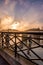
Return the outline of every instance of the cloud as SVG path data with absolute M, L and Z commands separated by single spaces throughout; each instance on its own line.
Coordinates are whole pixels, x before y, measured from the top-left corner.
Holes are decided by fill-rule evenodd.
M 12 20 L 15 16 L 15 8 L 16 2 L 14 1 L 11 2 L 11 0 L 6 0 L 3 2 L 4 3 L 0 5 L 0 9 L 1 7 L 0 12 L 0 17 L 2 20 L 5 16 L 5 19 L 1 21 L 1 24 L 0 25 L 2 29 L 6 29 L 10 27 L 9 26 L 12 24 L 9 24 L 14 22 L 10 21 L 9 22 L 11 16 Z M 9 19 L 6 19 L 6 16 L 10 17 L 9 18 Z M 3 6 L 3 7 L 2 8 L 2 6 Z M 5 25 L 5 23 L 6 23 L 6 24 Z
M 16 16 L 17 18 L 15 19 L 22 21 L 22 22 L 26 22 L 28 24 L 27 27 L 30 28 L 35 27 L 33 28 L 37 27 L 41 27 L 43 24 L 43 5 L 41 1 L 41 3 L 39 2 L 34 3 L 36 2 L 28 2 L 30 1 L 26 2 L 26 0 L 25 1 L 24 3 L 24 0 L 19 0 L 20 3 L 18 9 L 19 7 L 19 12 L 18 10 L 16 11 L 17 15 Z M 21 5 L 21 9 L 20 7 Z M 25 23 L 25 25 L 26 25 L 26 24 Z
M 6 15 L 15 16 L 15 11 L 16 1 L 14 0 L 15 1 L 11 0 L 5 0 L 0 6 L 1 10 L 0 8 L 0 12 L 1 16 Z M 3 6 L 3 7 L 2 8 L 2 6 Z
M 5 0 L 5 5 L 7 5 L 8 4 L 10 0 Z
M 20 22 L 20 26 L 18 27 L 18 29 L 23 29 L 24 30 L 24 29 L 33 28 L 34 27 L 35 28 L 35 27 L 42 27 L 43 26 L 43 5 L 42 2 L 41 3 L 39 1 L 33 2 L 32 0 L 31 1 L 30 0 L 5 0 L 3 3 L 3 4 L 0 5 L 0 7 L 1 9 L 0 9 L 0 14 L 2 18 L 2 16 L 7 15 L 14 17 L 14 18 L 16 21 Z M 3 7 L 1 7 L 3 5 Z M 42 0 L 41 1 L 42 1 Z

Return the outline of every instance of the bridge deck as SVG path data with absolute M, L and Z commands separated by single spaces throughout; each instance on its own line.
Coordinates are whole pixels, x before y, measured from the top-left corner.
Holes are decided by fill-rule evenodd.
M 40 40 L 42 40 L 43 41 L 43 37 L 42 36 L 43 35 L 43 32 L 13 32 L 14 33 L 10 32 L 8 33 L 8 32 L 1 32 L 0 34 L 2 35 L 0 35 L 2 37 L 0 38 L 1 42 L 0 43 L 1 43 L 1 47 L 2 49 L 0 50 L 0 55 L 2 55 L 3 58 L 5 58 L 5 60 L 10 63 L 10 65 L 21 65 L 22 64 L 22 65 L 43 65 L 43 50 L 42 49 L 43 49 L 43 45 L 39 44 L 40 43 Z M 32 42 L 32 44 L 38 45 L 36 47 L 33 45 L 34 47 L 33 49 L 32 46 L 31 47 L 29 47 L 29 44 L 28 45 L 26 43 L 29 43 Z M 32 37 L 30 36 L 28 37 L 28 36 L 24 37 L 25 35 L 24 34 L 28 35 L 27 34 L 32 34 L 32 35 L 35 35 L 35 37 Z M 27 53 L 27 51 L 30 51 L 31 56 L 28 55 Z M 21 36 L 20 35 L 18 36 L 18 34 L 23 34 Z M 35 38 L 36 37 L 36 34 L 38 35 L 37 38 Z M 24 46 L 21 48 L 21 46 Z M 26 50 L 23 49 L 25 48 Z M 40 37 L 42 37 L 41 39 Z M 17 55 L 17 53 L 19 54 Z M 23 41 L 23 40 L 25 40 Z M 5 47 L 7 47 L 5 48 Z M 14 51 L 16 51 L 14 52 Z M 20 51 L 18 52 L 18 51 Z M 24 42 L 25 41 L 25 42 Z M 12 45 L 11 45 L 12 44 Z M 26 48 L 25 47 L 26 47 Z M 34 60 L 33 60 L 34 59 Z M 38 61 L 37 60 L 38 60 Z M 33 64 L 34 63 L 34 64 Z
M 43 49 L 42 48 L 36 48 L 36 49 L 33 49 L 33 51 L 43 59 Z M 30 59 L 39 59 L 30 51 L 30 55 L 27 54 L 27 50 L 26 51 L 24 51 L 26 54 Z M 32 60 L 40 65 L 43 65 L 43 61 L 40 60 Z M 17 52 L 25 57 L 21 52 Z M 30 55 L 31 55 L 31 56 Z
M 3 52 L 7 54 L 6 55 L 4 54 L 7 59 L 8 59 L 7 55 L 13 58 L 14 62 L 15 62 L 17 63 L 14 65 L 21 65 L 21 64 L 24 65 L 36 65 L 32 63 L 24 58 L 20 56 L 17 56 L 15 59 L 14 52 L 9 49 L 5 48 L 5 49 L 1 51 L 5 51 Z M 2 53 L 1 55 L 3 56 Z M 11 61 L 10 60 L 10 62 L 11 62 Z M 18 62 L 16 62 L 16 61 L 17 61 Z M 20 63 L 20 64 L 19 64 L 19 63 Z
M 6 48 L 3 50 L 5 54 L 6 53 L 6 57 L 8 59 L 7 54 L 8 56 L 12 57 L 17 64 L 14 65 L 19 65 L 22 64 L 22 65 L 25 64 L 25 65 L 29 65 L 30 64 L 30 65 L 36 65 L 27 60 L 26 59 L 20 56 L 18 56 L 15 58 L 15 54 L 14 51 L 11 50 Z M 43 58 L 43 50 L 40 48 L 33 49 L 34 51 L 36 51 L 37 54 L 39 54 L 40 57 Z M 37 59 L 37 57 L 35 55 L 30 52 L 31 56 L 28 55 L 32 59 L 36 58 Z M 40 65 L 40 64 L 43 65 L 43 62 L 39 60 L 37 61 L 37 60 L 33 60 Z M 20 54 L 24 56 L 21 52 L 18 52 Z M 26 53 L 26 50 L 25 53 Z M 18 62 L 20 62 L 18 63 Z M 19 64 L 19 63 L 21 63 Z M 17 61 L 17 62 L 16 61 Z
M 5 50 L 1 49 L 0 51 L 0 55 L 11 65 L 21 65 L 17 60 L 16 62 L 16 58 L 15 60 L 13 56 L 14 55 L 10 50 L 6 49 L 7 50 L 3 49 Z M 8 52 L 9 52 L 9 53 L 8 54 Z
M 7 61 L 3 58 L 2 57 L 1 55 L 0 58 L 0 65 L 9 65 Z

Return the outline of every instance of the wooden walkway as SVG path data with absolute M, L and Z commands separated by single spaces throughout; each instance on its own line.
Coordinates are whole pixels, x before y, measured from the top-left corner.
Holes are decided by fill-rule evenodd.
M 4 53 L 6 53 L 6 57 L 8 60 L 7 55 L 13 58 L 13 59 L 16 64 L 14 65 L 25 65 L 23 64 L 28 65 L 30 64 L 31 65 L 37 65 L 30 62 L 30 61 L 25 59 L 25 58 L 22 57 L 17 55 L 16 59 L 15 56 L 15 55 L 14 51 L 11 50 L 7 48 L 3 49 Z M 33 50 L 36 51 L 37 55 L 38 53 L 40 57 L 43 58 L 43 49 L 39 48 L 38 50 L 37 48 Z M 36 58 L 37 60 L 37 57 L 33 54 L 30 52 L 31 56 L 28 55 L 30 59 L 32 59 Z M 43 65 L 43 62 L 39 60 L 38 61 L 36 60 L 32 60 L 34 61 L 40 65 L 40 64 Z M 25 56 L 20 52 L 18 52 L 19 54 Z M 26 54 L 26 51 L 25 52 Z
M 9 49 L 6 48 L 4 50 L 2 50 L 2 53 L 4 51 L 3 55 L 1 54 L 3 56 L 3 55 L 6 55 L 4 58 L 6 57 L 9 60 L 7 56 L 7 55 L 10 56 L 12 58 L 12 60 L 14 60 L 12 61 L 12 65 L 37 65 L 30 62 L 31 62 L 20 56 L 18 56 L 15 58 L 15 55 L 14 55 L 15 53 Z M 8 63 L 11 62 L 10 60 L 9 62 L 7 61 Z M 15 61 L 13 62 L 13 61 Z M 5 54 L 4 54 L 5 53 Z M 6 60 L 6 59 L 5 59 Z M 13 64 L 14 63 L 14 64 Z
M 1 38 L 0 39 L 2 43 L 1 44 L 0 55 L 11 65 L 43 65 L 43 43 L 42 45 L 38 43 L 40 42 L 36 41 L 37 40 L 43 40 L 43 38 L 38 37 L 38 35 L 43 35 L 43 32 L 12 32 L 14 33 L 10 32 L 2 32 L 1 34 Z M 33 37 L 31 37 L 31 38 L 27 36 L 27 37 L 22 36 L 18 36 L 18 34 L 23 34 L 21 35 L 25 34 L 28 35 L 26 34 L 36 35 L 37 33 L 37 38 Z M 36 46 L 33 45 L 34 47 L 31 46 L 30 50 L 29 47 L 27 44 L 28 43 L 30 43 L 29 40 L 32 41 L 32 44 L 38 45 Z M 27 54 L 28 49 L 30 52 L 31 56 Z M 21 46 L 18 44 L 23 44 Z M 23 46 L 22 48 L 20 47 Z M 24 37 L 24 41 L 23 40 Z M 18 43 L 17 41 L 18 39 Z M 26 42 L 24 42 L 25 40 Z M 29 42 L 27 42 L 27 41 L 28 41 Z M 11 44 L 12 44 L 12 45 L 11 46 Z M 24 48 L 25 48 L 25 49 L 24 50 Z
M 0 65 L 11 65 L 9 64 L 8 63 L 4 58 L 3 59 L 1 55 L 0 58 Z
M 0 55 L 11 65 L 21 65 L 14 57 L 14 55 L 10 50 L 6 49 L 2 50 L 1 48 L 0 53 Z

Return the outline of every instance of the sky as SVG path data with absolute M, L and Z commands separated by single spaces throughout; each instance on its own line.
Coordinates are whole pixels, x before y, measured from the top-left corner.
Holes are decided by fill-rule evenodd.
M 43 0 L 0 0 L 0 18 L 1 18 L 7 15 L 8 16 L 12 16 L 10 17 L 14 18 L 14 20 L 19 22 L 21 24 L 18 26 L 18 30 L 19 28 L 22 29 L 24 28 L 25 29 L 35 28 L 39 28 L 37 27 L 42 28 L 43 26 Z M 4 22 L 3 20 L 2 24 Z M 5 22 L 6 22 L 6 21 L 5 20 Z

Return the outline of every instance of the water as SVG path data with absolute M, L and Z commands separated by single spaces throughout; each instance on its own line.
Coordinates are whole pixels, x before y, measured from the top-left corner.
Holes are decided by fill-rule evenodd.
M 9 64 L 8 64 L 6 60 L 1 57 L 3 56 L 0 56 L 0 65 L 11 65 Z

